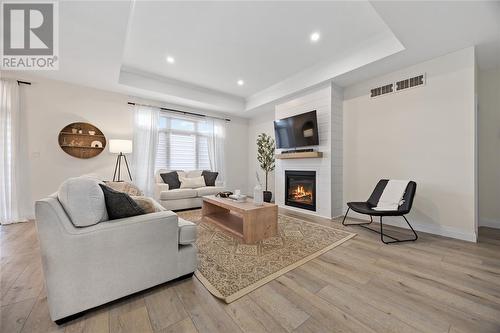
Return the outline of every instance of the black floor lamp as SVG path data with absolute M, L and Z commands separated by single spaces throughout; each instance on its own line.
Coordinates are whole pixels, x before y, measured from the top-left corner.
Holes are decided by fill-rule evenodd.
M 109 142 L 109 149 L 110 153 L 118 154 L 114 170 L 113 181 L 118 181 L 118 182 L 122 181 L 121 178 L 121 163 L 123 157 L 128 174 L 131 181 L 132 181 L 131 173 L 129 167 L 127 159 L 125 155 L 132 153 L 132 140 L 126 140 L 110 139 Z

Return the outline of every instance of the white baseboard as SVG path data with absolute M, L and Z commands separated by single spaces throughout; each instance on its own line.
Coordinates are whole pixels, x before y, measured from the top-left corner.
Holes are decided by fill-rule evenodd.
M 331 219 L 331 217 L 324 216 L 319 214 L 314 211 L 311 211 L 304 209 L 294 207 L 285 205 L 277 204 L 280 209 L 282 209 L 295 212 L 299 214 L 297 215 L 303 215 L 306 217 L 309 215 L 317 217 L 319 217 L 327 219 Z
M 467 232 L 463 230 L 448 226 L 432 225 L 415 222 L 408 218 L 414 230 L 427 233 L 471 242 L 477 242 L 477 234 L 474 232 Z M 294 211 L 305 216 L 310 215 L 330 219 L 339 219 L 343 218 L 343 215 L 332 218 L 320 215 L 315 212 L 288 206 L 278 205 L 280 208 L 291 211 Z M 408 226 L 404 221 L 402 217 L 386 217 L 384 220 L 384 224 L 403 228 L 409 230 Z M 349 217 L 369 221 L 369 217 L 366 215 L 361 215 L 353 213 L 350 213 Z M 500 221 L 494 221 L 488 225 L 481 223 L 480 226 L 489 226 L 493 228 L 500 228 Z M 374 223 L 379 220 L 374 216 Z
M 446 226 L 431 225 L 415 222 L 408 218 L 414 230 L 418 231 L 451 238 L 472 242 L 477 242 L 477 234 L 474 232 L 467 232 L 463 230 L 452 227 Z M 409 228 L 402 218 L 403 217 L 387 217 L 383 219 L 383 223 L 389 225 L 403 228 L 409 230 Z M 369 217 L 364 215 L 361 219 L 369 221 Z M 374 222 L 378 222 L 378 218 L 374 217 Z M 401 221 L 394 220 L 397 218 L 401 218 Z M 360 218 L 357 215 L 356 218 Z
M 498 220 L 491 219 L 487 218 L 480 218 L 479 221 L 479 226 L 482 227 L 482 226 L 487 227 L 493 228 L 500 229 L 500 221 Z

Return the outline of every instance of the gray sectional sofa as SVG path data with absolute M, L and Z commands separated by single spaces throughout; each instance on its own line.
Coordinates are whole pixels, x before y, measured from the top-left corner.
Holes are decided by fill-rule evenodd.
M 79 216 L 102 216 L 100 197 L 94 193 L 82 194 L 80 205 L 70 202 L 63 205 L 56 194 L 36 202 L 36 222 L 41 249 L 43 269 L 46 283 L 49 309 L 51 318 L 56 321 L 134 293 L 192 273 L 197 268 L 196 225 L 178 218 L 172 211 L 162 211 L 120 219 L 105 221 L 82 227 L 72 221 L 71 216 L 75 219 Z M 89 211 L 89 204 L 96 212 Z M 63 200 L 69 199 L 67 192 Z

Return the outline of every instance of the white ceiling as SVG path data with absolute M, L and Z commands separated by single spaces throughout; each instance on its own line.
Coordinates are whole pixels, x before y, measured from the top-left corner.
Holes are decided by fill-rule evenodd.
M 119 90 L 118 81 L 125 42 L 128 21 L 131 5 L 131 1 L 97 1 L 93 2 L 75 1 L 59 1 L 59 71 L 38 71 L 29 73 L 38 76 L 114 91 Z M 23 71 L 25 75 L 27 71 Z
M 342 86 L 346 86 L 463 48 L 475 45 L 479 67 L 483 69 L 500 65 L 500 2 L 379 2 L 305 2 L 193 2 L 107 1 L 92 2 L 82 1 L 62 1 L 59 6 L 60 30 L 60 71 L 36 71 L 37 75 L 170 103 L 252 117 L 254 111 L 273 104 L 276 100 L 331 80 Z M 321 40 L 316 44 L 309 43 L 309 34 L 316 30 L 321 32 Z M 164 59 L 168 53 L 175 57 L 176 63 L 170 66 Z M 241 87 L 235 84 L 241 77 L 246 83 Z
M 405 50 L 390 57 L 377 61 L 336 78 L 335 81 L 342 86 L 348 86 L 361 81 L 443 55 L 458 50 L 471 46 L 476 46 L 476 53 L 478 65 L 482 70 L 500 66 L 500 1 L 458 1 L 454 2 L 444 1 L 427 2 L 411 1 L 373 1 L 372 5 L 378 13 L 390 27 L 404 46 Z
M 122 63 L 127 67 L 205 87 L 242 97 L 248 97 L 307 68 L 323 62 L 339 59 L 349 50 L 376 36 L 390 31 L 368 2 L 190 2 L 137 2 L 131 16 L 130 29 Z M 316 30 L 322 35 L 319 42 L 311 43 L 309 37 Z M 176 60 L 175 64 L 168 64 L 164 59 L 171 54 Z M 236 85 L 237 79 L 243 79 L 245 84 L 241 86 Z

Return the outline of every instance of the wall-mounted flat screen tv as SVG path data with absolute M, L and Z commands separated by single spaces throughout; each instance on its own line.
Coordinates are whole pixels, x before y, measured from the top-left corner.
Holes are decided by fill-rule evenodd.
M 274 126 L 277 149 L 288 148 L 293 148 L 319 145 L 319 138 L 318 131 L 316 110 L 274 121 Z

